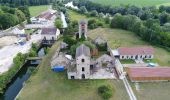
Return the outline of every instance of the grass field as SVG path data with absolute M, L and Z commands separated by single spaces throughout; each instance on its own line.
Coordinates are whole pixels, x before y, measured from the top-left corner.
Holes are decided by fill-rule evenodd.
M 94 30 L 89 31 L 88 36 L 92 38 L 93 39 L 94 39 L 98 36 L 100 36 L 107 40 L 109 44 L 112 49 L 115 49 L 121 46 L 129 47 L 138 46 L 152 46 L 146 42 L 143 41 L 137 36 L 133 33 L 131 32 L 119 29 L 102 28 L 99 28 Z M 161 48 L 155 47 L 154 46 L 155 52 L 154 54 L 155 58 L 154 60 L 158 62 L 157 63 L 163 66 L 170 66 L 170 63 L 167 62 L 170 60 L 170 52 L 167 51 Z
M 131 4 L 129 5 L 143 6 L 150 6 L 165 5 L 169 5 L 170 4 L 170 0 L 91 0 L 91 1 L 101 4 L 105 5 L 118 6 L 122 4 L 125 5 Z
M 25 87 L 23 89 L 18 98 L 20 100 L 102 100 L 100 96 L 98 95 L 97 91 L 98 87 L 105 84 L 106 85 L 111 85 L 114 90 L 114 96 L 109 100 L 127 100 L 127 98 L 129 98 L 122 81 L 120 80 L 68 80 L 65 72 L 59 73 L 54 73 L 50 68 L 50 60 L 54 53 L 58 47 L 59 46 L 59 42 L 52 47 L 49 53 L 43 60 L 39 67 L 38 72 L 32 76 L 31 77 L 26 83 Z
M 49 7 L 49 5 L 43 5 L 41 6 L 30 6 L 29 9 L 30 13 L 32 17 L 35 16 L 39 15 L 40 13 L 48 9 Z
M 136 95 L 137 99 L 140 100 L 169 100 L 170 96 L 169 94 L 170 86 L 170 82 L 152 82 L 148 83 L 139 83 L 140 90 L 138 91 L 136 91 L 134 83 L 131 83 L 131 86 L 133 86 L 133 90 Z

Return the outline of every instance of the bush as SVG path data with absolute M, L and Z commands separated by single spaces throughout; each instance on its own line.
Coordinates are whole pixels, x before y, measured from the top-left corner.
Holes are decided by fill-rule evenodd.
M 98 92 L 101 97 L 106 100 L 107 100 L 112 97 L 113 93 L 113 92 L 110 86 L 108 86 L 102 85 L 104 86 L 100 86 L 98 89 Z

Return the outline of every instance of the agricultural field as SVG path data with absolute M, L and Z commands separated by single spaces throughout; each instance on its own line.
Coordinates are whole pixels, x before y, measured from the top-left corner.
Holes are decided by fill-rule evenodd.
M 144 6 L 151 6 L 166 5 L 170 5 L 170 0 L 91 0 L 89 1 L 93 1 L 93 2 L 105 5 L 115 6 L 124 5 L 128 5 L 129 3 L 129 5 Z
M 39 6 L 30 6 L 29 9 L 31 16 L 31 17 L 39 15 L 41 12 L 46 11 L 49 7 L 49 5 L 43 5 Z
M 102 85 L 109 85 L 111 86 L 114 93 L 113 97 L 109 100 L 127 100 L 129 97 L 121 80 L 68 80 L 66 74 L 66 72 L 56 73 L 51 70 L 50 64 L 50 60 L 54 54 L 56 50 L 56 48 L 58 48 L 60 43 L 58 41 L 50 50 L 49 54 L 44 58 L 43 59 L 41 63 L 38 67 L 38 69 L 36 73 L 34 73 L 26 83 L 25 86 L 18 97 L 19 100 L 64 100 L 102 100 L 102 99 L 98 94 L 97 89 Z
M 137 35 L 132 32 L 127 31 L 119 29 L 102 28 L 97 28 L 99 29 L 95 29 L 88 32 L 88 36 L 93 39 L 94 39 L 98 36 L 100 36 L 104 38 L 104 39 L 108 41 L 108 43 L 112 49 L 115 49 L 122 46 L 128 47 L 139 46 L 152 46 L 148 43 L 143 41 L 140 37 L 136 36 Z M 154 57 L 155 55 L 154 61 L 155 61 L 162 66 L 169 66 L 170 64 L 168 61 L 170 60 L 170 52 L 166 51 L 165 49 L 153 46 L 155 50 L 155 52 Z

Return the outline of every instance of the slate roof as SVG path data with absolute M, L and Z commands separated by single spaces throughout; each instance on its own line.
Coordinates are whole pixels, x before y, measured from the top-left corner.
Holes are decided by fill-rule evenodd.
M 148 54 L 153 55 L 154 51 L 155 50 L 151 47 L 122 47 L 118 48 L 118 51 L 120 55 L 139 55 Z
M 93 41 L 97 44 L 105 44 L 107 42 L 101 37 L 99 36 Z
M 48 35 L 55 35 L 57 30 L 56 28 L 42 28 L 41 34 Z
M 79 46 L 76 50 L 76 57 L 78 57 L 82 55 L 89 56 L 90 56 L 90 48 L 86 46 L 83 44 Z

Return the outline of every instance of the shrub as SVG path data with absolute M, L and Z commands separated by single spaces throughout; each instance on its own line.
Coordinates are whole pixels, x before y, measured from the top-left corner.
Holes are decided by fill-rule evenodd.
M 113 93 L 113 92 L 110 86 L 106 86 L 105 85 L 101 86 L 98 88 L 98 92 L 101 97 L 105 100 L 107 100 L 112 97 Z

